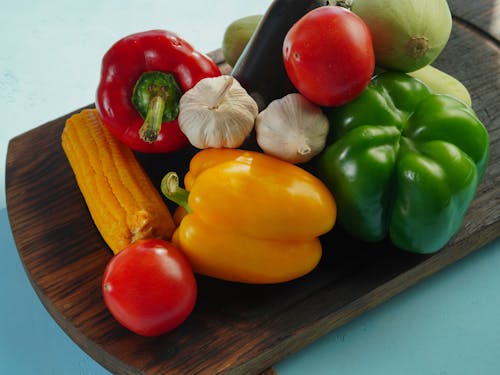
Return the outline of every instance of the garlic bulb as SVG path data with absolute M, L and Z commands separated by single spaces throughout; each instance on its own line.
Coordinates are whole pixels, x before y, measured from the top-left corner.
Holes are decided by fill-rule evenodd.
M 258 146 L 266 153 L 292 163 L 305 163 L 321 152 L 324 148 L 329 128 L 328 120 L 319 107 L 310 102 L 300 94 L 294 93 L 272 102 L 257 117 L 255 126 Z
M 191 89 L 184 93 L 180 100 L 178 121 L 181 130 L 186 136 L 192 145 L 198 148 L 235 148 L 240 146 L 253 129 L 258 110 L 256 103 L 236 79 L 228 75 L 202 79 Z

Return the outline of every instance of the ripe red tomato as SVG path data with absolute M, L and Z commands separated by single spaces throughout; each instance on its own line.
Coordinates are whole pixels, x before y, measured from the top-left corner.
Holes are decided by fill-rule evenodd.
M 370 31 L 364 22 L 360 17 L 348 10 L 337 6 L 324 6 L 310 11 L 291 27 L 284 40 L 283 49 L 283 55 L 285 68 L 291 81 L 299 92 L 309 100 L 321 106 L 337 106 L 352 100 L 361 93 L 368 84 L 372 76 L 374 69 L 375 59 Z
M 174 329 L 186 319 L 194 307 L 197 294 L 196 281 L 189 262 L 182 252 L 168 242 L 156 239 L 149 239 L 135 242 L 113 257 L 106 266 L 102 284 L 102 291 L 106 305 L 117 321 L 135 333 L 145 336 L 157 336 Z

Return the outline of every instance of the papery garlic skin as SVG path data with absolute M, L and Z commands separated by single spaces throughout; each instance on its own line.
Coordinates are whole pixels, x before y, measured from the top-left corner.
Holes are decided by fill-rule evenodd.
M 257 143 L 265 153 L 295 164 L 304 163 L 310 160 L 324 149 L 329 128 L 329 123 L 327 118 L 320 108 L 298 93 L 293 93 L 272 102 L 257 117 L 255 125 Z
M 243 143 L 254 127 L 255 119 L 258 113 L 258 108 L 256 103 L 236 79 L 227 75 L 202 79 L 191 89 L 184 93 L 180 100 L 178 121 L 181 130 L 186 136 L 192 145 L 200 149 L 209 148 L 237 148 Z

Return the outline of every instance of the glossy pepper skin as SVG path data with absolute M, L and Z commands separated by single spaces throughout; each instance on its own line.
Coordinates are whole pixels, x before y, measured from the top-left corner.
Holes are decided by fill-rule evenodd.
M 340 224 L 353 235 L 367 241 L 378 241 L 389 235 L 393 243 L 399 248 L 418 253 L 432 253 L 442 248 L 459 229 L 486 168 L 489 150 L 489 137 L 486 129 L 469 106 L 449 96 L 432 94 L 425 84 L 404 74 L 391 72 L 374 77 L 368 87 L 357 99 L 343 106 L 330 109 L 328 114 L 331 126 L 332 142 L 319 158 L 319 174 L 336 198 Z
M 185 177 L 185 186 L 188 191 L 188 212 L 182 219 L 172 240 L 189 258 L 195 272 L 224 280 L 247 283 L 280 283 L 303 276 L 316 267 L 322 255 L 322 247 L 318 236 L 330 231 L 336 220 L 336 206 L 332 194 L 320 180 L 301 168 L 261 153 L 232 149 L 204 149 L 192 158 L 189 171 Z M 167 197 L 165 185 L 167 179 L 163 179 L 162 190 Z
M 164 153 L 179 150 L 190 143 L 180 129 L 177 121 L 178 101 L 182 93 L 193 87 L 198 81 L 206 77 L 215 77 L 221 74 L 216 64 L 207 56 L 196 51 L 189 43 L 170 31 L 162 30 L 152 30 L 129 35 L 116 42 L 103 57 L 100 82 L 97 90 L 96 105 L 100 117 L 114 135 L 133 150 L 146 153 Z M 141 126 L 147 122 L 150 126 L 148 131 Z

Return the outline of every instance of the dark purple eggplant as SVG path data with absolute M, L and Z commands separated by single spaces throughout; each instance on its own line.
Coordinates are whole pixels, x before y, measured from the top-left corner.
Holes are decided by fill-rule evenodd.
M 283 62 L 282 47 L 284 39 L 289 29 L 303 16 L 310 11 L 321 6 L 329 5 L 329 1 L 319 0 L 274 0 L 270 5 L 238 60 L 231 73 L 256 101 L 260 110 L 264 109 L 271 101 L 297 91 L 288 78 Z

